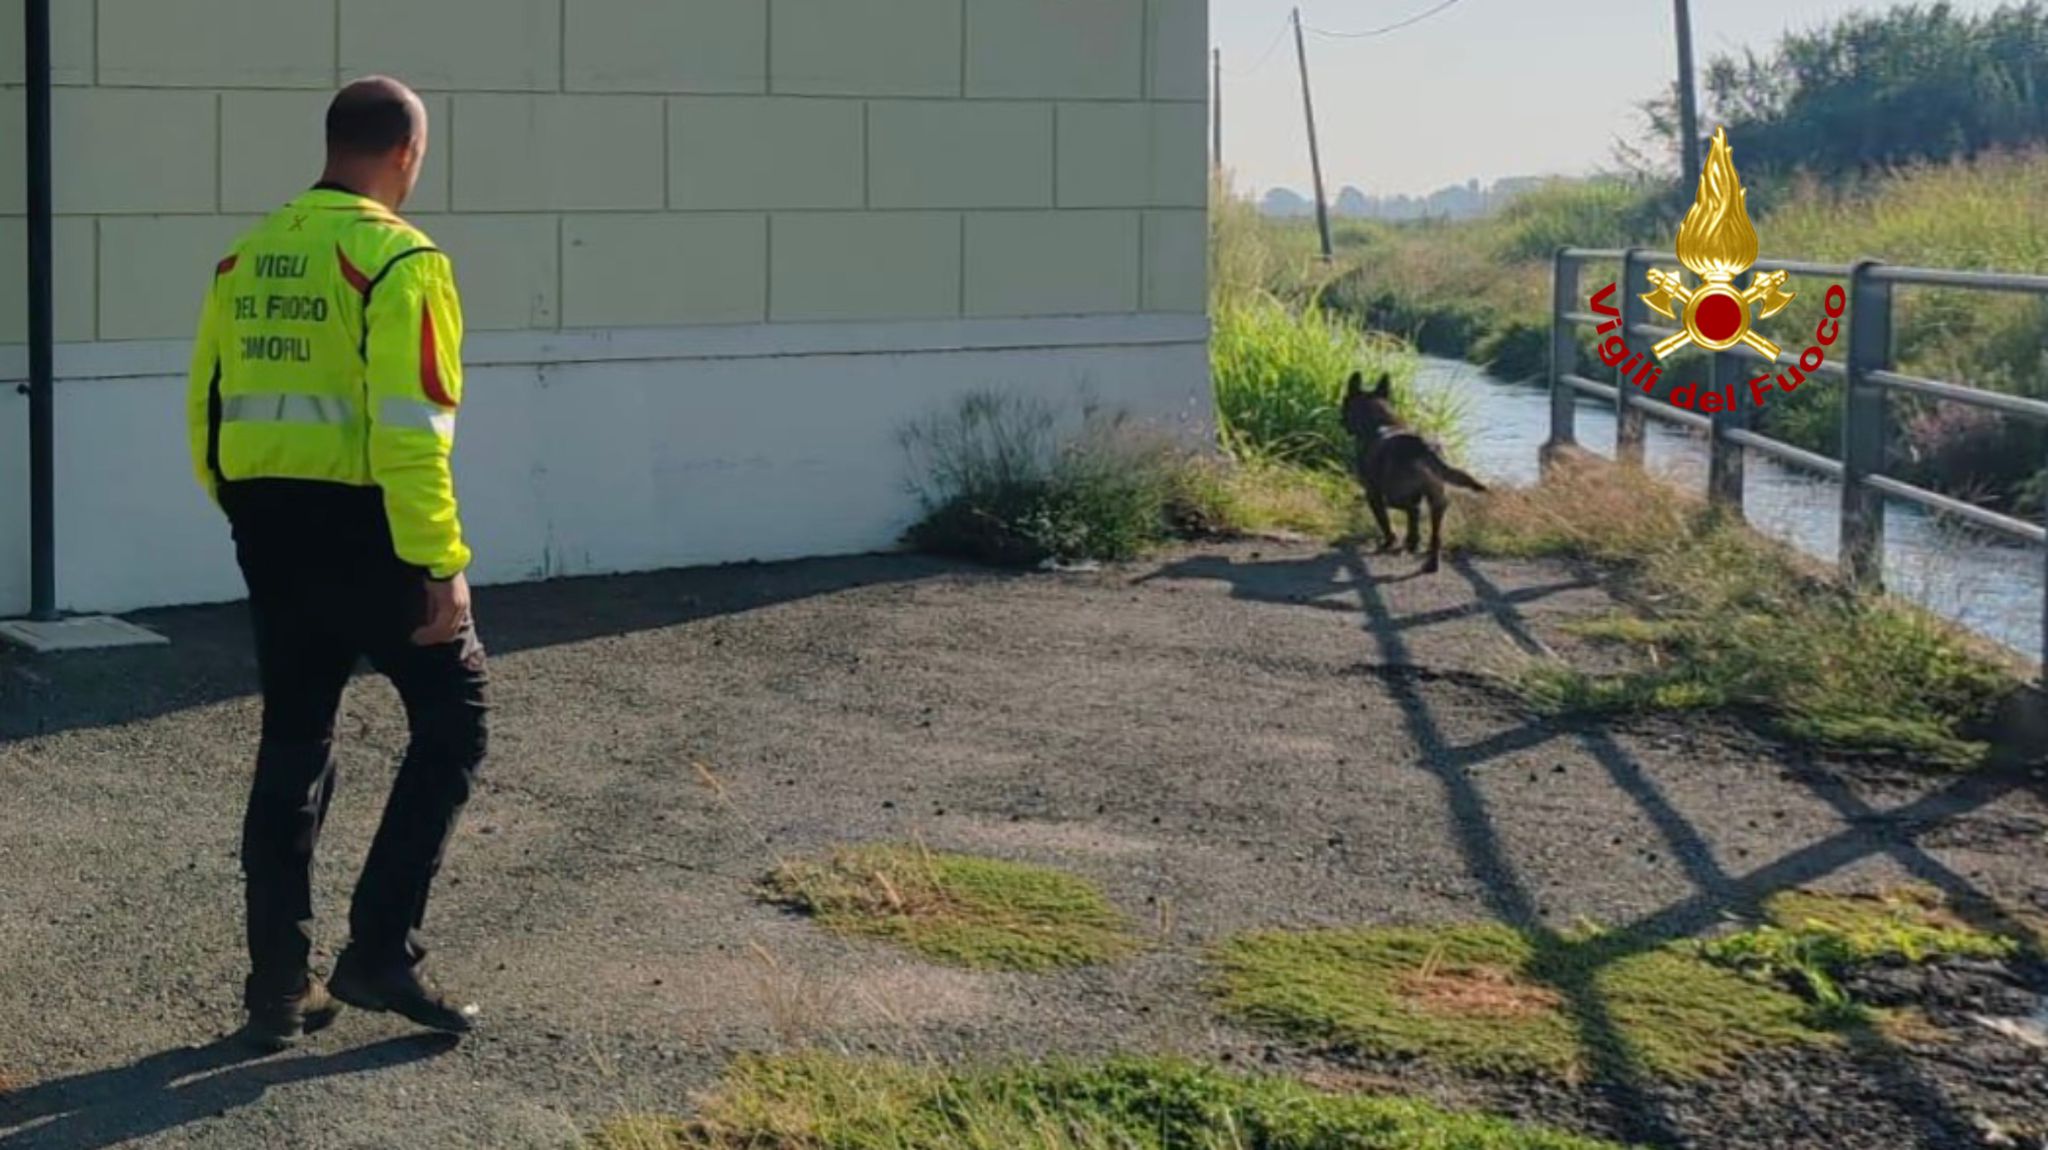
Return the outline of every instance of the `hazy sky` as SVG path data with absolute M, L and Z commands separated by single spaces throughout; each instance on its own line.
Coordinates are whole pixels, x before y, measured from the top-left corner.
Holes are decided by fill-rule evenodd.
M 1661 92 L 1676 74 L 1671 4 L 1665 0 L 1463 0 L 1434 17 L 1382 37 L 1342 40 L 1310 35 L 1307 44 L 1329 195 L 1352 183 L 1373 194 L 1424 193 L 1472 178 L 1585 172 L 1609 162 L 1616 138 L 1639 139 L 1642 121 L 1634 105 Z M 1306 191 L 1310 172 L 1291 34 L 1275 45 L 1294 0 L 1211 0 L 1212 38 L 1224 51 L 1224 154 L 1243 192 L 1284 184 Z M 1713 55 L 1770 46 L 1786 28 L 1807 29 L 1845 12 L 1887 7 L 1869 0 L 1691 0 L 1695 56 L 1702 68 Z M 1442 0 L 1301 0 L 1305 24 L 1337 32 L 1383 27 L 1433 7 Z M 1989 11 L 1998 0 L 1954 0 L 1958 10 Z

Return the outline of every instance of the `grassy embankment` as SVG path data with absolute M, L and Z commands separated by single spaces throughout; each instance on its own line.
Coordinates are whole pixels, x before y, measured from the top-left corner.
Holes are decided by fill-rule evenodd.
M 1385 272 L 1385 266 L 1359 263 L 1333 286 L 1307 277 L 1297 234 L 1259 220 L 1247 203 L 1219 193 L 1212 217 L 1212 369 L 1221 452 L 1203 454 L 1115 413 L 1090 408 L 1071 419 L 1052 406 L 981 394 L 905 433 L 930 512 L 910 538 L 929 549 L 1009 562 L 1131 559 L 1175 537 L 1281 530 L 1326 539 L 1363 534 L 1367 524 L 1347 468 L 1350 446 L 1336 414 L 1340 384 L 1354 367 L 1391 373 L 1404 414 L 1457 452 L 1465 412 L 1413 389 L 1414 351 L 1384 333 L 1364 333 L 1324 302 Z M 1791 555 L 1661 484 L 1632 475 L 1577 473 L 1536 489 L 1465 501 L 1449 521 L 1453 546 L 1469 553 L 1590 560 L 1616 571 L 1629 614 L 1586 623 L 1590 635 L 1634 648 L 1641 670 L 1596 677 L 1561 664 L 1532 666 L 1520 678 L 1533 703 L 1556 711 L 1717 710 L 1737 715 L 1798 743 L 1848 751 L 1897 753 L 1944 765 L 1972 762 L 1986 750 L 1975 733 L 2017 681 L 2010 668 L 1953 629 L 1897 601 L 1850 596 Z M 1487 272 L 1498 298 L 1514 298 L 1519 272 L 1479 255 L 1484 237 L 1533 251 L 1627 211 L 1627 200 L 1597 189 L 1534 199 L 1504 220 L 1462 229 L 1366 229 L 1381 257 L 1452 277 L 1461 259 L 1424 260 L 1421 237 L 1438 236 Z M 1894 214 L 1921 205 L 1897 231 L 1920 236 L 1934 229 L 1931 184 L 1886 199 Z M 1921 177 L 1993 197 L 2003 186 L 1994 165 Z M 1799 193 L 1773 217 L 1825 219 L 1807 192 Z
M 1315 264 L 1313 227 L 1296 221 L 1267 221 L 1276 287 L 1295 292 L 1320 286 L 1329 304 L 1368 328 L 1411 339 L 1426 353 L 1475 361 L 1510 379 L 1532 378 L 1547 370 L 1551 255 L 1560 246 L 1615 248 L 1636 244 L 1669 251 L 1684 207 L 1645 189 L 1612 183 L 1555 186 L 1527 196 L 1493 219 L 1461 223 L 1389 224 L 1346 220 L 1336 230 L 1337 259 L 1332 270 Z M 1766 256 L 1842 264 L 1869 257 L 1901 265 L 2048 273 L 2048 153 L 1985 156 L 1973 162 L 1917 167 L 1837 187 L 1808 182 L 1751 186 L 1749 200 Z M 1896 295 L 1896 358 L 1906 372 L 2021 395 L 2048 398 L 2048 303 L 2027 296 L 1901 287 Z M 1969 409 L 1896 398 L 1893 474 L 1951 493 L 2030 511 L 2041 502 L 2044 439 L 2040 431 Z M 1831 456 L 1838 452 L 1841 392 L 1835 380 L 1814 380 L 1789 395 L 1771 395 L 1759 419 L 1765 431 Z M 1806 345 L 1818 319 L 1827 282 L 1809 278 L 1791 285 L 1800 298 L 1768 325 L 1774 340 L 1795 350 Z M 1618 265 L 1588 264 L 1583 279 L 1588 293 L 1618 275 Z M 1682 361 L 1667 382 L 1703 373 L 1697 362 Z M 1584 364 L 1596 379 L 1605 373 L 1587 353 Z
M 1855 753 L 1886 753 L 1934 767 L 1975 764 L 1990 750 L 1979 738 L 2001 701 L 2021 683 L 2015 662 L 1938 618 L 1893 598 L 1854 595 L 1803 557 L 1726 518 L 1652 475 L 1603 466 L 1562 467 L 1540 488 L 1498 491 L 1469 505 L 1454 522 L 1458 547 L 1483 555 L 1561 557 L 1597 563 L 1612 574 L 1623 611 L 1577 625 L 1583 635 L 1631 649 L 1631 671 L 1594 675 L 1558 660 L 1531 664 L 1518 682 L 1534 704 L 1556 712 L 1715 711 L 1757 725 L 1795 744 Z

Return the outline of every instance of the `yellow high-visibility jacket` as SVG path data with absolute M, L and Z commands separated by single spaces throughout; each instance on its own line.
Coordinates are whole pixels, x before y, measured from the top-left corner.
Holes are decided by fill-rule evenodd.
M 467 568 L 471 554 L 462 537 L 450 464 L 456 415 L 462 391 L 460 303 L 450 262 L 421 231 L 369 198 L 322 186 L 299 196 L 248 233 L 217 266 L 202 314 L 187 387 L 192 460 L 199 482 L 218 503 L 220 480 L 292 479 L 380 489 L 397 556 L 443 580 Z

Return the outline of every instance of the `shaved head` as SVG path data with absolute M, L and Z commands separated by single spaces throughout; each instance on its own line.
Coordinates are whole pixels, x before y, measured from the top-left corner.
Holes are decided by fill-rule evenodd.
M 414 190 L 426 153 L 429 127 L 426 109 L 418 96 L 406 85 L 387 76 L 369 76 L 342 87 L 330 104 L 326 116 L 326 161 L 322 181 L 376 200 L 396 213 Z
M 386 157 L 396 150 L 424 138 L 427 126 L 427 111 L 418 96 L 403 83 L 385 76 L 368 76 L 342 88 L 331 103 L 326 116 L 326 142 L 330 162 Z

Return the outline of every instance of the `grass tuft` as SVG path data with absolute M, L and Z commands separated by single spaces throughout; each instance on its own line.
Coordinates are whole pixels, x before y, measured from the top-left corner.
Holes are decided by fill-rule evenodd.
M 617 1118 L 605 1124 L 583 1141 L 587 1150 L 681 1150 L 686 1147 L 704 1147 L 693 1124 L 669 1116 L 649 1114 L 634 1114 Z
M 1363 533 L 1370 521 L 1355 481 L 1334 471 L 1308 469 L 1253 460 L 1237 462 L 1213 458 L 1194 462 L 1179 475 L 1175 515 L 1184 535 L 1197 536 L 1258 535 L 1296 535 L 1329 540 Z
M 1093 1064 L 1064 1063 L 962 1071 L 890 1061 L 815 1055 L 741 1058 L 692 1123 L 642 1121 L 622 1128 L 632 1140 L 615 1141 L 610 1127 L 592 1138 L 592 1150 L 1200 1150 L 1614 1150 L 1611 1144 L 1394 1097 L 1325 1093 L 1285 1078 L 1239 1075 L 1176 1059 L 1124 1058 Z M 640 1141 L 648 1130 L 665 1132 L 667 1141 Z
M 1046 561 L 1122 561 L 1140 556 L 1170 537 L 1178 478 L 1190 464 L 1190 452 L 1167 434 L 1135 422 L 1125 412 L 1083 404 L 1076 419 L 1047 402 L 1006 392 L 980 391 L 964 395 L 952 408 L 905 427 L 898 437 L 910 460 L 913 486 L 926 515 L 907 532 L 907 541 L 923 550 L 1006 565 L 1031 565 Z
M 1539 487 L 1501 491 L 1474 502 L 1454 525 L 1458 546 L 1484 554 L 1581 558 L 1619 566 L 1622 594 L 1640 610 L 1640 620 L 1594 620 L 1579 630 L 1638 649 L 1644 666 L 1621 674 L 1595 676 L 1559 662 L 1534 663 L 1520 679 L 1531 702 L 1548 711 L 1581 712 L 1715 709 L 1741 711 L 1794 743 L 1847 751 L 1895 753 L 1931 764 L 1958 766 L 1981 761 L 1987 746 L 1969 736 L 2019 683 L 2009 666 L 1950 624 L 1895 599 L 1852 595 L 1785 548 L 1679 494 L 1653 476 L 1620 467 L 1565 467 Z
M 1480 498 L 1460 501 L 1460 514 L 1452 519 L 1454 546 L 1481 555 L 1516 558 L 1559 557 L 1606 563 L 1631 563 L 1667 548 L 1696 525 L 1704 508 L 1681 487 L 1646 472 L 1628 471 L 1595 463 L 1568 463 L 1554 469 L 1540 484 L 1523 487 L 1496 487 Z
M 937 962 L 971 968 L 1034 971 L 1112 961 L 1135 951 L 1139 945 L 1122 916 L 1092 882 L 1055 869 L 965 855 L 932 852 L 915 845 L 872 845 L 839 850 L 828 861 L 786 861 L 766 878 L 761 892 L 768 900 L 814 917 L 822 927 L 839 933 L 892 941 Z
M 1421 1058 L 1479 1072 L 1536 1074 L 1579 1082 L 1599 1066 L 1623 1063 L 1673 1078 L 1692 1078 L 1728 1070 L 1739 1053 L 1760 1048 L 1832 1042 L 1834 1038 L 1804 1001 L 1784 990 L 1754 982 L 1673 945 L 1618 953 L 1594 935 L 1545 946 L 1509 928 L 1491 924 L 1428 928 L 1374 928 L 1262 932 L 1239 936 L 1215 949 L 1216 987 L 1228 1015 L 1318 1047 L 1387 1058 Z M 1618 1045 L 1590 1036 L 1573 1004 L 1594 1000 L 1616 1031 Z

